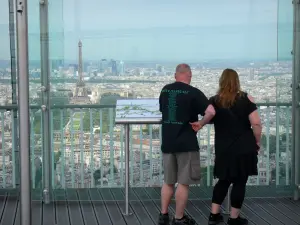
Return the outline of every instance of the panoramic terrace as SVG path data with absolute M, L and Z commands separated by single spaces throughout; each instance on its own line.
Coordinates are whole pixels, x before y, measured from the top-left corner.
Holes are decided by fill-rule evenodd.
M 113 92 L 129 98 L 135 90 L 137 98 L 156 97 L 161 87 L 173 74 L 174 66 L 169 63 L 183 60 L 196 62 L 192 66 L 197 72 L 193 79 L 193 85 L 206 87 L 209 95 L 216 93 L 212 88 L 217 86 L 217 77 L 223 68 L 229 66 L 241 69 L 241 80 L 254 95 L 261 100 L 257 103 L 263 124 L 262 145 L 258 157 L 259 176 L 249 178 L 245 203 L 242 212 L 251 225 L 300 225 L 300 106 L 300 0 L 260 1 L 251 0 L 237 1 L 151 1 L 120 1 L 116 3 L 112 1 L 49 1 L 8 0 L 0 3 L 0 40 L 0 93 L 0 225 L 156 225 L 160 207 L 160 190 L 164 176 L 160 146 L 161 138 L 161 124 L 142 123 L 125 126 L 116 123 L 116 105 L 100 103 L 103 95 Z M 186 213 L 193 217 L 198 225 L 207 224 L 213 187 L 216 181 L 213 177 L 214 155 L 214 127 L 208 124 L 198 134 L 200 149 L 202 179 L 200 184 L 190 187 L 190 195 Z M 230 202 L 227 197 L 223 207 L 225 218 L 229 215 Z M 96 104 L 86 104 L 89 94 L 99 97 Z M 57 89 L 68 92 L 67 100 L 61 101 Z M 87 87 L 92 88 L 84 96 L 78 96 L 78 89 Z M 9 57 L 9 68 L 2 67 L 2 60 Z M 141 59 L 152 65 L 141 69 Z M 169 212 L 174 213 L 175 203 L 173 199 Z M 128 69 L 124 68 L 124 57 L 128 62 Z M 207 62 L 206 58 L 213 59 L 218 64 Z M 184 9 L 187 13 L 178 20 Z M 170 68 L 164 68 L 162 61 Z M 251 60 L 245 64 L 244 58 Z M 87 78 L 86 87 L 83 78 Z M 107 58 L 112 58 L 109 65 Z

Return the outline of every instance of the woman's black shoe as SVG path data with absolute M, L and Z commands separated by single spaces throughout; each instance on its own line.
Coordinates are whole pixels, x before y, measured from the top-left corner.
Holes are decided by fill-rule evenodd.
M 209 219 L 208 224 L 211 225 L 216 225 L 224 221 L 223 217 L 220 213 L 216 214 L 212 214 L 212 212 L 209 217 Z
M 239 217 L 235 219 L 231 218 L 229 218 L 227 224 L 230 225 L 246 225 L 248 224 L 248 220 L 244 218 Z

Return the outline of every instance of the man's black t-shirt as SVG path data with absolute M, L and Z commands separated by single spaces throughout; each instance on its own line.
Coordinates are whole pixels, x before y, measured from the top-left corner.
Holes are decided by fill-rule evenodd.
M 162 142 L 161 149 L 163 153 L 172 153 L 181 152 L 198 151 L 199 149 L 196 133 L 192 128 L 190 122 L 198 121 L 198 114 L 204 115 L 205 111 L 209 104 L 209 102 L 207 98 L 200 90 L 189 85 L 181 82 L 174 82 L 174 83 L 166 85 L 162 90 L 159 98 L 160 110 L 162 113 Z

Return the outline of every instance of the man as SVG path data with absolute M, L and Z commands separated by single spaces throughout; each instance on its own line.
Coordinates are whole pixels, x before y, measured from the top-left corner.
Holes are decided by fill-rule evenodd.
M 174 193 L 174 185 L 178 183 L 175 196 L 176 200 L 176 213 L 172 223 L 174 225 L 191 225 L 196 223 L 184 213 L 188 198 L 189 185 L 199 183 L 200 179 L 200 162 L 199 147 L 196 133 L 192 128 L 190 123 L 198 121 L 198 114 L 202 115 L 201 125 L 204 126 L 214 117 L 215 113 L 213 106 L 209 104 L 207 97 L 199 90 L 190 85 L 192 75 L 190 66 L 186 64 L 179 64 L 176 68 L 175 78 L 176 82 L 166 85 L 162 90 L 159 98 L 160 110 L 162 113 L 162 142 L 161 149 L 163 153 L 164 175 L 164 183 L 161 190 L 161 212 L 159 216 L 159 225 L 165 225 L 169 224 L 168 206 Z

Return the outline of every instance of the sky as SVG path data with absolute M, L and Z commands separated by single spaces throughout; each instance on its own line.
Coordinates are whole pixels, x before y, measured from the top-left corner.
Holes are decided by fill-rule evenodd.
M 138 60 L 191 61 L 220 59 L 221 60 L 251 60 L 285 58 L 290 56 L 292 44 L 292 5 L 290 1 L 282 0 L 178 0 L 112 0 L 108 1 L 98 0 L 49 0 L 49 15 L 50 59 L 59 59 L 76 60 L 78 56 L 78 41 L 82 39 L 83 47 L 83 58 L 87 60 L 110 59 L 125 60 Z M 31 61 L 40 59 L 39 32 L 39 0 L 30 0 L 28 4 L 29 36 L 29 54 Z M 9 59 L 8 13 L 7 1 L 2 1 L 0 9 L 0 59 Z

